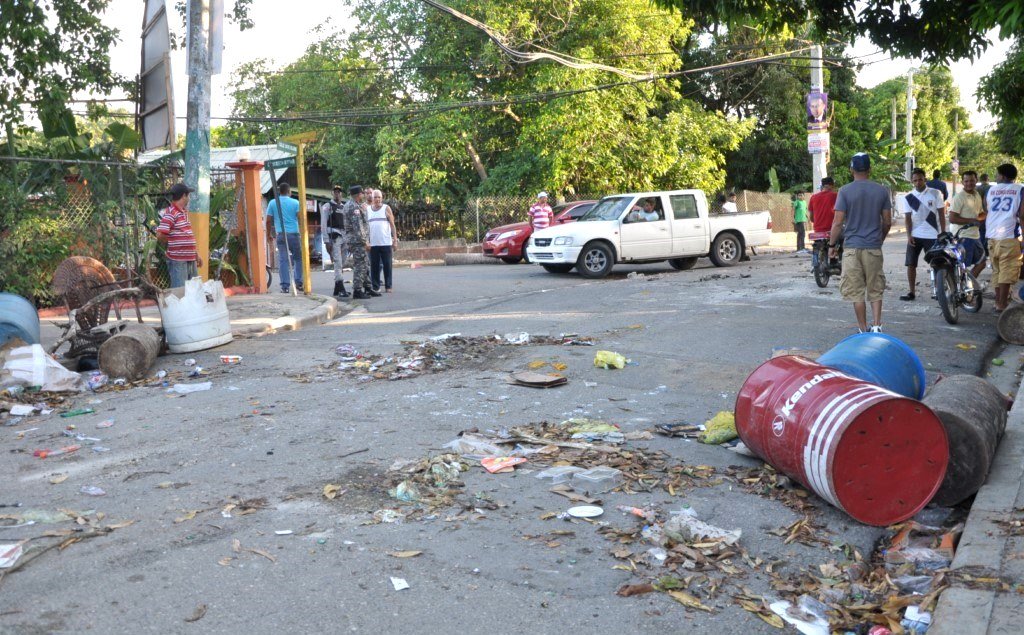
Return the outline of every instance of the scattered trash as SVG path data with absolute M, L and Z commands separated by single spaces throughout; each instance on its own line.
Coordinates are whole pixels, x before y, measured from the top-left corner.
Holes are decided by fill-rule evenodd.
M 67 480 L 69 474 L 58 474 L 53 476 L 49 480 L 49 482 L 54 485 L 62 483 Z
M 588 504 L 592 504 L 600 502 L 600 500 L 575 492 L 569 485 L 564 484 L 551 488 L 549 491 L 567 498 L 571 501 Z
M 955 546 L 958 536 L 962 531 L 962 526 L 958 525 L 950 530 L 926 526 L 913 521 L 906 524 L 892 539 L 889 549 L 885 551 L 884 560 L 888 567 L 912 562 L 917 569 L 933 570 L 949 567 L 955 553 Z
M 799 597 L 797 606 L 787 601 L 772 602 L 769 606 L 772 611 L 805 635 L 830 635 L 829 624 L 827 617 L 828 606 L 806 594 Z
M 389 491 L 389 495 L 400 501 L 407 502 L 416 502 L 420 500 L 421 496 L 415 484 L 408 480 L 400 482 L 397 487 Z
M 197 362 L 194 358 L 188 358 L 183 362 L 186 367 L 191 367 L 195 366 Z
M 604 512 L 603 508 L 599 506 L 589 505 L 582 505 L 569 508 L 566 513 L 575 518 L 593 518 L 601 516 Z
M 38 387 L 42 392 L 80 392 L 82 388 L 82 376 L 78 373 L 70 371 L 46 353 L 40 344 L 14 348 L 5 353 L 6 358 L 2 367 L 16 383 L 26 386 Z
M 6 543 L 4 544 L 0 544 L 0 569 L 9 568 L 13 566 L 21 556 L 23 552 L 23 545 L 20 543 Z
M 514 466 L 525 463 L 527 459 L 520 457 L 486 457 L 481 460 L 481 465 L 490 473 L 510 473 L 514 471 Z
M 616 444 L 622 443 L 626 440 L 618 426 L 597 419 L 583 418 L 573 418 L 561 422 L 560 426 L 565 427 L 573 439 L 583 439 L 589 441 L 599 441 Z
M 1003 359 L 999 358 L 995 358 L 990 362 L 995 366 L 1003 366 L 1005 362 L 1004 361 Z
M 115 424 L 113 419 L 107 419 L 96 424 L 96 429 L 102 429 L 111 427 Z
M 190 623 L 198 621 L 204 617 L 207 611 L 207 604 L 201 604 L 196 607 L 193 613 L 190 617 L 184 618 L 184 621 Z
M 397 558 L 402 558 L 400 559 L 415 557 L 421 555 L 423 552 L 419 550 L 405 550 L 403 551 L 399 551 L 387 552 L 387 555 Z
M 69 418 L 83 415 L 88 414 L 92 414 L 96 411 L 91 408 L 80 408 L 71 410 L 60 415 L 61 418 Z
M 574 473 L 571 482 L 573 489 L 584 492 L 588 494 L 595 493 L 605 493 L 621 485 L 622 479 L 620 470 L 608 467 L 598 466 L 582 472 Z
M 102 446 L 93 446 L 91 449 L 95 452 L 100 453 L 109 452 L 110 448 Z
M 503 338 L 506 343 L 513 345 L 529 344 L 530 340 L 530 334 L 526 332 L 520 332 L 518 333 L 507 333 Z
M 82 486 L 80 492 L 86 495 L 91 496 L 102 496 L 106 495 L 106 491 L 101 488 L 96 486 Z
M 486 438 L 471 434 L 465 434 L 441 447 L 448 449 L 467 458 L 478 458 L 504 456 L 507 452 Z
M 220 361 L 225 364 L 239 364 L 242 360 L 242 356 L 236 355 L 220 355 Z
M 203 376 L 204 372 L 203 368 L 199 366 L 195 366 L 187 373 L 187 377 L 192 378 L 199 377 Z
M 28 416 L 34 413 L 36 409 L 33 405 L 19 404 L 12 404 L 10 408 L 10 414 L 13 416 Z
M 977 348 L 977 346 L 973 344 L 965 343 L 956 344 L 956 348 L 965 351 L 973 350 Z
M 292 530 L 275 530 L 275 535 L 282 536 L 291 535 L 295 532 Z
M 672 437 L 693 438 L 698 438 L 703 431 L 703 426 L 699 426 L 691 424 L 681 423 L 668 423 L 666 424 L 659 424 L 655 426 L 655 431 L 666 436 Z
M 538 473 L 535 478 L 542 479 L 551 479 L 553 485 L 570 482 L 574 474 L 585 471 L 585 468 L 570 466 L 554 466 Z
M 382 509 L 374 512 L 372 516 L 375 521 L 381 523 L 400 523 L 405 518 L 405 514 L 397 510 L 389 509 Z
M 179 394 L 189 394 L 197 392 L 206 391 L 210 390 L 212 387 L 212 382 L 208 381 L 194 384 L 175 384 L 167 391 Z
M 342 489 L 340 485 L 332 484 L 328 483 L 323 488 L 323 496 L 330 500 L 334 500 L 339 494 L 343 493 Z
M 82 448 L 78 445 L 71 445 L 55 450 L 35 450 L 32 456 L 42 459 L 59 456 L 72 453 Z
M 99 371 L 92 371 L 86 380 L 89 390 L 95 392 L 107 384 L 109 380 L 108 376 Z
M 595 353 L 594 366 L 599 368 L 608 369 L 614 368 L 617 369 L 623 369 L 627 362 L 626 358 L 620 354 L 609 351 L 600 350 Z
M 647 278 L 646 274 L 639 272 L 634 271 L 627 274 L 626 278 L 629 280 L 637 280 L 642 281 Z
M 731 530 L 725 530 L 704 522 L 695 517 L 695 513 L 682 513 L 673 515 L 663 526 L 663 535 L 677 542 L 688 543 L 707 541 L 720 541 L 727 545 L 734 545 L 740 538 L 743 532 L 739 529 Z
M 738 436 L 736 428 L 734 413 L 729 411 L 721 411 L 705 423 L 705 429 L 698 437 L 698 441 L 705 444 L 718 445 L 736 439 Z
M 546 388 L 560 386 L 566 384 L 568 380 L 566 377 L 553 374 L 543 374 L 527 371 L 510 374 L 508 381 L 513 384 L 538 388 Z
M 461 337 L 462 333 L 447 333 L 429 338 L 431 341 L 438 342 L 442 342 L 455 337 Z
M 410 587 L 406 580 L 402 578 L 390 577 L 390 580 L 393 586 L 395 591 L 399 591 L 411 588 Z
M 352 344 L 342 344 L 335 348 L 335 353 L 344 358 L 353 360 L 357 359 L 361 356 L 358 350 Z
M 905 611 L 904 617 L 899 624 L 908 631 L 910 635 L 922 635 L 926 633 L 931 624 L 931 613 L 923 611 L 917 606 L 908 606 Z

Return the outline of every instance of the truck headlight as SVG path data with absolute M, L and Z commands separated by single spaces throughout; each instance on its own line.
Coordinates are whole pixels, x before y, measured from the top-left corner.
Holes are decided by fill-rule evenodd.
M 555 238 L 553 242 L 554 245 L 573 245 L 573 238 L 566 236 L 561 236 Z

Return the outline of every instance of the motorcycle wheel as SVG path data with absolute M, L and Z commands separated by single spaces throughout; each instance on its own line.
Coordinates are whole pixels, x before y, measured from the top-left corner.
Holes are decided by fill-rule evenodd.
M 976 313 L 981 310 L 983 301 L 982 296 L 981 285 L 968 270 L 966 273 L 966 283 L 971 291 L 965 294 L 965 298 L 963 306 L 964 310 L 970 313 Z
M 818 287 L 822 288 L 826 288 L 829 282 L 830 276 L 830 269 L 827 249 L 823 254 L 819 249 L 816 253 L 814 272 L 815 281 Z
M 954 271 L 947 269 L 940 269 L 936 271 L 936 297 L 945 320 L 950 324 L 957 324 L 959 317 L 959 304 L 957 301 L 957 283 Z

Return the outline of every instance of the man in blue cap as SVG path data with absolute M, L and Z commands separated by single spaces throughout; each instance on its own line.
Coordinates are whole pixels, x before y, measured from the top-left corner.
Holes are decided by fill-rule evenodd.
M 854 181 L 840 188 L 834 208 L 835 214 L 830 236 L 830 258 L 836 258 L 836 244 L 841 238 L 844 242 L 843 273 L 840 290 L 844 298 L 853 303 L 860 332 L 881 332 L 882 301 L 886 283 L 883 268 L 882 245 L 891 227 L 891 197 L 888 189 L 870 179 L 870 159 L 867 153 L 858 153 L 852 157 L 850 167 Z M 871 303 L 873 322 L 868 326 L 866 311 L 866 301 Z

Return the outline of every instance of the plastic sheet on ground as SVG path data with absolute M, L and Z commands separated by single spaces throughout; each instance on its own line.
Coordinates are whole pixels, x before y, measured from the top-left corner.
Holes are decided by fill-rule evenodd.
M 819 601 L 807 595 L 803 595 L 799 598 L 797 606 L 787 601 L 779 601 L 770 604 L 770 609 L 788 623 L 792 625 L 805 635 L 830 635 L 829 624 L 826 615 L 828 607 Z
M 627 362 L 626 358 L 620 354 L 609 351 L 600 350 L 595 353 L 594 363 L 595 367 L 606 369 L 623 369 Z
M 67 369 L 47 354 L 41 345 L 36 344 L 29 346 L 13 348 L 5 354 L 3 367 L 0 373 L 0 385 L 38 386 L 42 391 L 53 392 L 79 392 L 83 389 L 81 375 Z

